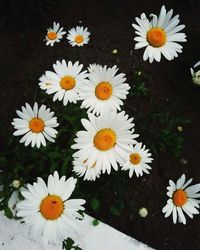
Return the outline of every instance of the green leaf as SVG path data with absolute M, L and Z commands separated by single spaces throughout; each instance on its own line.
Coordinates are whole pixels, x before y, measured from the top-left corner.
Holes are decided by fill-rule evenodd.
M 113 215 L 118 216 L 120 215 L 120 210 L 117 208 L 113 206 L 111 206 L 110 209 L 110 211 Z
M 21 193 L 22 192 L 18 191 L 18 196 L 19 200 L 24 200 L 24 198 Z
M 2 191 L 0 191 L 0 198 L 1 200 L 4 196 L 4 192 Z
M 83 250 L 77 246 L 73 246 L 74 242 L 71 238 L 67 238 L 67 240 L 64 240 L 62 245 L 62 249 L 69 250 L 73 249 L 74 250 Z
M 4 212 L 6 216 L 10 219 L 13 218 L 13 214 L 11 210 L 7 205 L 4 209 Z
M 97 211 L 100 207 L 100 201 L 95 197 L 94 197 L 91 199 L 90 206 L 94 211 Z
M 97 226 L 99 223 L 100 222 L 96 219 L 94 219 L 92 223 L 94 225 L 92 226 Z

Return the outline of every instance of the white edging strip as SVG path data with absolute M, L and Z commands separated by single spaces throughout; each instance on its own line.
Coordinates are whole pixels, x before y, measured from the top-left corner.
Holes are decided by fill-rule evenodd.
M 79 242 L 80 246 L 83 250 L 141 250 L 152 249 L 144 244 L 128 236 L 105 224 L 101 222 L 96 226 L 92 226 L 93 218 L 87 215 L 85 215 L 83 220 L 79 222 L 80 226 L 80 230 L 77 236 L 76 242 Z M 2 211 L 0 214 L 0 249 L 3 250 L 62 250 L 61 244 L 56 246 L 48 245 L 43 245 L 41 241 L 36 242 L 36 241 L 30 239 L 28 235 L 28 226 L 20 223 L 20 221 L 6 218 Z

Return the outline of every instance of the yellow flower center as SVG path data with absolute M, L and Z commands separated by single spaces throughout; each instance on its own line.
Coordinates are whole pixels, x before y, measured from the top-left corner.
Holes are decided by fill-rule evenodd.
M 52 31 L 51 31 L 47 33 L 47 36 L 49 40 L 55 40 L 57 37 L 57 33 Z
M 29 128 L 30 128 L 32 132 L 37 133 L 39 133 L 43 131 L 45 126 L 44 121 L 42 119 L 38 118 L 32 118 L 29 122 Z
M 160 28 L 151 28 L 147 33 L 147 40 L 151 46 L 156 47 L 160 47 L 164 45 L 166 41 L 166 34 L 164 30 Z
M 76 80 L 71 76 L 63 76 L 65 77 L 61 78 L 60 83 L 61 88 L 65 89 L 66 90 L 70 90 L 74 88 L 76 83 Z
M 40 205 L 40 211 L 43 217 L 48 220 L 55 220 L 59 217 L 60 217 L 63 212 L 64 208 L 64 204 L 60 197 L 59 197 L 55 195 L 50 195 L 46 197 L 42 200 L 42 201 Z
M 141 156 L 137 153 L 132 153 L 130 156 L 130 162 L 135 165 L 139 164 L 141 160 Z
M 109 82 L 103 82 L 99 83 L 96 87 L 95 92 L 96 97 L 101 100 L 105 100 L 109 99 L 112 94 L 113 91 L 112 86 Z
M 94 141 L 94 146 L 98 149 L 102 151 L 105 151 L 110 149 L 114 147 L 116 143 L 116 136 L 115 132 L 110 129 L 100 129 L 102 130 L 98 131 L 94 137 L 93 143 Z
M 176 206 L 183 206 L 187 201 L 187 193 L 183 190 L 179 189 L 175 191 L 172 198 L 173 202 Z
M 75 38 L 75 42 L 79 44 L 80 43 L 82 43 L 84 39 L 82 35 L 77 35 Z

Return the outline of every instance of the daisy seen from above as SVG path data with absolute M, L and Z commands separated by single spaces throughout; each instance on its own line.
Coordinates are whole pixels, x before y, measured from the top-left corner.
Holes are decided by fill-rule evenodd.
M 191 69 L 190 67 L 191 76 L 192 74 L 192 79 L 194 83 L 195 84 L 200 85 L 200 68 L 198 71 L 197 69 L 200 65 L 200 61 L 198 61 Z
M 194 214 L 199 214 L 199 212 L 197 208 L 199 208 L 199 204 L 200 200 L 196 198 L 200 198 L 200 184 L 193 185 L 189 186 L 193 179 L 189 179 L 186 183 L 186 177 L 184 173 L 177 181 L 176 183 L 171 180 L 169 180 L 169 185 L 166 190 L 168 190 L 167 195 L 169 198 L 166 205 L 162 210 L 166 217 L 170 216 L 172 213 L 173 221 L 175 225 L 178 219 L 179 224 L 180 223 L 186 224 L 186 220 L 185 216 L 183 212 L 185 212 L 192 219 Z
M 93 64 L 92 67 L 90 65 L 91 70 L 89 76 L 88 75 L 89 80 L 85 84 L 81 86 L 80 91 L 80 99 L 83 100 L 82 103 L 81 108 L 85 108 L 89 110 L 87 111 L 99 115 L 97 114 L 102 114 L 106 110 L 110 110 L 114 111 L 121 110 L 121 105 L 124 105 L 122 100 L 126 99 L 130 88 L 129 84 L 125 83 L 126 79 L 124 73 L 117 74 L 118 70 L 117 66 L 113 66 L 112 68 L 106 66 L 102 67 L 102 66 Z
M 73 158 L 79 158 L 79 161 L 86 162 L 88 169 L 93 167 L 96 169 L 98 174 L 100 170 L 104 173 L 107 171 L 108 174 L 110 174 L 112 166 L 117 172 L 118 168 L 118 163 L 122 162 L 125 155 L 131 144 L 136 143 L 135 138 L 139 137 L 134 132 L 134 127 L 133 118 L 129 118 L 124 111 L 119 113 L 106 111 L 101 115 L 97 117 L 89 112 L 88 117 L 90 119 L 82 119 L 81 122 L 85 129 L 86 130 L 77 132 L 74 145 L 72 145 L 72 148 L 78 150 L 78 151 L 73 154 Z
M 179 15 L 177 15 L 172 18 L 173 10 L 167 12 L 165 6 L 162 6 L 159 16 L 151 14 L 151 22 L 143 12 L 140 18 L 136 17 L 137 24 L 132 24 L 136 31 L 135 32 L 138 36 L 133 39 L 137 42 L 134 49 L 138 49 L 146 47 L 144 52 L 143 59 L 145 62 L 148 58 L 151 64 L 154 60 L 160 63 L 161 57 L 161 53 L 168 60 L 172 60 L 179 55 L 177 54 L 182 52 L 182 47 L 178 42 L 186 42 L 186 37 L 185 33 L 178 32 L 184 29 L 185 25 L 178 25 L 180 21 L 179 19 Z
M 149 174 L 149 169 L 151 169 L 151 168 L 148 164 L 152 162 L 153 158 L 151 158 L 151 153 L 149 153 L 149 149 L 146 149 L 145 145 L 142 145 L 142 143 L 137 143 L 133 146 L 131 145 L 129 154 L 127 154 L 126 162 L 122 165 L 122 170 L 129 170 L 129 177 L 131 178 L 135 171 L 136 176 L 138 177 L 143 175 L 143 172 L 147 174 Z
M 23 190 L 21 193 L 25 199 L 17 204 L 17 216 L 23 218 L 25 222 L 30 225 L 30 236 L 37 240 L 41 237 L 44 243 L 55 244 L 68 238 L 74 235 L 78 228 L 76 220 L 82 218 L 79 212 L 84 210 L 83 204 L 85 204 L 85 200 L 81 199 L 69 199 L 69 198 L 74 190 L 77 180 L 72 177 L 66 180 L 66 176 L 62 176 L 60 179 L 57 171 L 55 171 L 53 175 L 49 175 L 47 185 L 42 178 L 38 177 L 37 181 L 32 184 L 27 184 L 27 190 Z
M 37 146 L 38 149 L 42 144 L 42 146 L 46 146 L 46 140 L 50 141 L 51 142 L 55 142 L 55 139 L 58 132 L 55 128 L 60 124 L 57 123 L 57 119 L 58 118 L 54 117 L 54 112 L 51 112 L 50 109 L 43 105 L 39 108 L 37 103 L 35 101 L 33 108 L 27 103 L 26 103 L 24 108 L 24 106 L 22 106 L 22 111 L 17 110 L 17 115 L 18 113 L 19 118 L 14 118 L 12 124 L 16 130 L 13 134 L 15 136 L 24 136 L 20 139 L 19 143 L 24 143 L 27 147 L 30 143 L 32 147 Z
M 48 28 L 47 31 L 46 38 L 45 36 L 46 45 L 54 46 L 54 43 L 59 43 L 60 41 L 66 33 L 67 32 L 63 31 L 63 27 L 60 27 L 60 24 L 55 22 L 53 24 L 53 28 Z
M 90 37 L 89 39 L 90 33 L 88 30 L 88 28 L 84 28 L 84 27 L 77 26 L 76 28 L 73 28 L 70 30 L 68 32 L 67 38 L 69 42 L 73 47 L 76 46 L 80 46 L 78 47 L 85 45 L 83 44 L 88 44 Z
M 56 63 L 52 65 L 55 71 L 55 72 L 51 71 L 47 71 L 45 72 L 45 76 L 50 84 L 46 89 L 46 93 L 50 95 L 54 93 L 53 100 L 53 101 L 60 100 L 58 101 L 63 101 L 63 105 L 65 106 L 69 103 L 76 103 L 79 99 L 79 89 L 81 85 L 84 85 L 87 77 L 88 76 L 87 71 L 81 71 L 83 67 L 84 66 L 77 61 L 73 65 L 71 61 L 67 62 L 64 60 L 60 61 L 56 61 Z M 44 87 L 42 86 L 44 85 L 40 84 L 40 88 Z
M 97 177 L 98 178 L 99 178 L 101 173 L 101 169 L 99 168 L 97 168 L 95 161 L 94 164 L 88 167 L 87 160 L 81 161 L 77 158 L 75 158 L 72 164 L 73 164 L 73 170 L 78 176 L 83 177 L 83 180 L 91 181 L 95 181 Z

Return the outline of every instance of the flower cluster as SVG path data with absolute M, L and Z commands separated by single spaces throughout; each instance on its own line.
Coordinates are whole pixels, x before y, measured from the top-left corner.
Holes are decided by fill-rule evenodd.
M 151 167 L 147 164 L 152 163 L 151 152 L 135 140 L 139 135 L 135 133 L 133 119 L 125 111 L 121 111 L 121 107 L 129 92 L 130 87 L 126 80 L 125 74 L 119 72 L 117 66 L 110 67 L 93 64 L 90 65 L 87 70 L 83 70 L 83 65 L 78 62 L 73 63 L 70 61 L 66 62 L 63 58 L 62 62 L 58 61 L 53 65 L 54 71 L 46 71 L 39 80 L 39 87 L 49 95 L 53 95 L 53 101 L 57 100 L 62 101 L 64 106 L 70 103 L 82 102 L 81 107 L 87 109 L 88 119 L 82 119 L 81 122 L 85 130 L 77 132 L 73 149 L 77 150 L 73 155 L 73 171 L 85 180 L 95 180 L 100 177 L 101 173 L 106 173 L 110 174 L 112 169 L 117 170 L 129 170 L 129 175 L 131 178 L 135 171 L 137 177 L 143 174 L 143 172 L 148 174 Z M 23 217 L 26 223 L 30 224 L 30 231 L 32 236 L 36 238 L 41 236 L 45 242 L 51 243 L 55 243 L 59 240 L 63 240 L 70 235 L 73 239 L 74 229 L 76 232 L 76 218 L 79 217 L 78 211 L 83 209 L 82 204 L 86 201 L 82 200 L 68 200 L 75 186 L 76 180 L 72 178 L 66 181 L 64 175 L 60 180 L 57 171 L 52 175 L 49 176 L 47 186 L 40 177 L 33 185 L 27 184 L 27 190 L 22 192 L 25 200 L 18 204 L 18 216 Z M 56 128 L 59 124 L 53 112 L 43 104 L 40 108 L 36 101 L 32 107 L 27 103 L 23 106 L 21 111 L 17 110 L 18 118 L 14 118 L 12 124 L 16 130 L 13 134 L 16 136 L 22 136 L 20 143 L 39 148 L 46 145 L 46 140 L 54 143 L 57 133 Z
M 88 30 L 88 28 L 77 26 L 76 28 L 72 28 L 72 29 L 68 31 L 67 39 L 70 45 L 75 46 L 83 46 L 84 44 L 88 44 L 89 40 L 90 33 Z M 66 31 L 63 31 L 63 27 L 60 27 L 60 24 L 55 22 L 53 24 L 53 28 L 48 28 L 47 31 L 46 38 L 45 36 L 46 45 L 54 46 L 55 43 L 59 43 L 60 41 L 66 33 Z
M 83 65 L 78 62 L 73 63 L 63 60 L 56 62 L 53 66 L 54 71 L 46 71 L 44 75 L 40 78 L 39 87 L 49 95 L 53 95 L 53 101 L 57 100 L 62 101 L 64 106 L 70 103 L 77 103 L 77 101 L 82 101 L 81 108 L 86 108 L 88 112 L 88 119 L 82 119 L 81 121 L 86 131 L 79 131 L 75 140 L 75 144 L 71 148 L 79 150 L 74 153 L 73 170 L 80 176 L 84 176 L 84 180 L 95 180 L 102 173 L 106 172 L 110 175 L 112 167 L 116 172 L 120 166 L 120 170 L 129 170 L 129 175 L 131 178 L 135 171 L 137 177 L 143 174 L 143 172 L 148 174 L 151 167 L 147 164 L 152 162 L 151 154 L 142 145 L 135 140 L 139 135 L 134 133 L 134 127 L 133 118 L 129 118 L 125 111 L 121 111 L 121 107 L 129 92 L 130 87 L 126 80 L 125 73 L 119 73 L 117 66 L 110 67 L 92 64 L 87 69 L 83 71 Z M 17 131 L 13 132 L 15 136 L 24 135 L 20 141 L 27 146 L 30 144 L 34 147 L 46 146 L 45 138 L 53 143 L 57 133 L 55 129 L 58 125 L 56 117 L 53 117 L 54 112 L 52 112 L 43 105 L 38 109 L 38 104 L 35 103 L 33 109 L 28 104 L 19 111 L 17 113 L 20 118 L 15 118 L 12 123 Z
M 102 174 L 110 174 L 112 170 L 128 171 L 130 179 L 134 174 L 139 178 L 143 173 L 150 174 L 150 165 L 153 160 L 152 155 L 143 143 L 137 141 L 138 135 L 135 130 L 134 118 L 129 116 L 122 108 L 123 102 L 129 93 L 130 88 L 124 73 L 120 73 L 117 66 L 110 67 L 91 63 L 88 68 L 83 71 L 83 66 L 78 60 L 74 63 L 64 60 L 53 63 L 53 70 L 47 70 L 39 79 L 39 87 L 48 95 L 53 96 L 53 101 L 61 101 L 65 107 L 69 103 L 77 104 L 81 101 L 80 107 L 87 110 L 87 118 L 80 119 L 84 129 L 76 133 L 75 143 L 71 146 L 75 151 L 73 155 L 73 172 L 87 181 L 95 181 Z M 77 228 L 76 219 L 81 217 L 79 211 L 84 210 L 83 205 L 86 200 L 78 199 L 69 199 L 75 187 L 77 180 L 72 177 L 67 180 L 65 176 L 60 177 L 56 170 L 53 175 L 49 175 L 47 185 L 40 177 L 32 185 L 28 184 L 22 194 L 25 199 L 17 205 L 19 217 L 23 217 L 26 223 L 30 225 L 31 234 L 36 238 L 41 236 L 45 242 L 55 243 L 59 240 L 63 241 L 67 237 L 72 235 Z M 137 35 L 135 49 L 146 47 L 143 58 L 145 60 L 149 59 L 149 62 L 160 61 L 162 53 L 166 59 L 171 60 L 178 56 L 182 51 L 182 46 L 177 42 L 186 42 L 186 35 L 180 32 L 185 26 L 179 24 L 179 14 L 172 18 L 173 10 L 168 11 L 162 6 L 159 17 L 152 13 L 150 22 L 144 13 L 136 19 L 137 24 L 133 24 Z M 37 147 L 46 146 L 47 141 L 54 142 L 58 133 L 56 129 L 59 125 L 53 111 L 45 105 L 39 106 L 36 101 L 32 107 L 27 103 L 17 112 L 18 118 L 14 118 L 12 124 L 15 130 L 14 136 L 22 136 L 19 142 L 26 146 Z M 198 213 L 200 193 L 200 184 L 189 186 L 193 179 L 187 181 L 184 173 L 175 183 L 170 180 L 167 194 L 169 198 L 166 205 L 162 210 L 166 218 L 172 214 L 174 223 L 178 222 L 186 224 L 186 219 L 183 211 L 191 218 Z M 75 27 L 68 32 L 67 39 L 72 46 L 82 46 L 88 43 L 90 34 L 87 28 Z M 61 40 L 66 33 L 60 25 L 61 24 L 53 22 L 53 28 L 47 29 L 46 44 L 52 46 Z M 194 83 L 200 85 L 200 73 L 193 71 L 200 65 L 199 61 L 191 71 Z M 148 212 L 146 208 L 142 208 L 138 213 L 143 217 L 147 216 Z M 19 188 L 22 183 L 14 181 L 13 187 Z

